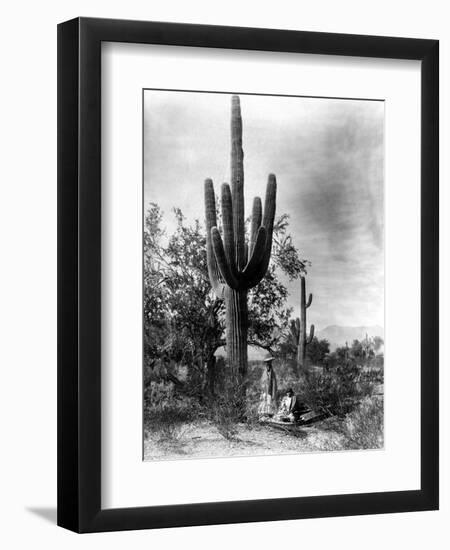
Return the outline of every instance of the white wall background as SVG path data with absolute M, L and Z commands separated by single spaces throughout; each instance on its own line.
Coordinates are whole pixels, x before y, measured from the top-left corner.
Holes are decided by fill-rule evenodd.
M 0 541 L 4 548 L 24 548 L 30 544 L 49 548 L 97 548 L 99 544 L 119 548 L 220 548 L 255 546 L 262 549 L 290 545 L 313 549 L 338 548 L 389 548 L 399 544 L 410 550 L 422 548 L 448 548 L 450 512 L 450 407 L 447 339 L 450 328 L 450 193 L 448 188 L 450 135 L 450 20 L 445 0 L 364 2 L 355 0 L 278 1 L 230 0 L 216 4 L 207 0 L 168 0 L 161 2 L 86 0 L 69 0 L 59 3 L 46 1 L 6 3 L 2 11 L 0 111 L 1 163 L 0 233 L 2 261 L 0 275 L 1 371 L 0 394 Z M 436 512 L 325 519 L 78 536 L 55 527 L 56 485 L 56 24 L 79 15 L 89 16 L 299 29 L 303 30 L 433 38 L 441 40 L 441 401 L 441 510 Z

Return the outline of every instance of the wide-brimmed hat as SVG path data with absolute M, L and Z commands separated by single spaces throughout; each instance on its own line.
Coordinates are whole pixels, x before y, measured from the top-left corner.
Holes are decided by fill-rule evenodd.
M 268 353 L 264 356 L 263 361 L 264 362 L 268 362 L 274 360 L 274 357 L 269 353 Z

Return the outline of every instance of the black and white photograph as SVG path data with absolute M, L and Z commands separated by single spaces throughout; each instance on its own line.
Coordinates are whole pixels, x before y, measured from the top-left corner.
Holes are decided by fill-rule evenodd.
M 407 550 L 448 548 L 450 515 L 450 345 L 450 63 L 449 5 L 441 0 L 422 3 L 381 0 L 371 7 L 357 0 L 306 2 L 212 2 L 208 0 L 22 2 L 3 4 L 1 105 L 4 140 L 2 163 L 2 390 L 1 517 L 0 547 L 9 550 L 45 545 L 45 550 L 151 549 L 204 550 L 282 550 L 285 546 L 319 550 L 389 550 L 398 539 Z
M 143 100 L 143 459 L 150 461 L 369 450 L 384 448 L 384 128 L 385 102 L 377 99 L 311 97 L 172 90 L 144 89 Z

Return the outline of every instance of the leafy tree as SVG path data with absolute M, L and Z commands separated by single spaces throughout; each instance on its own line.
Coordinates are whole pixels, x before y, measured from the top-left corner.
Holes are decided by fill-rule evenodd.
M 223 312 L 223 304 L 212 295 L 207 274 L 204 233 L 198 221 L 188 227 L 180 209 L 173 210 L 177 225 L 174 234 L 168 237 L 161 228 L 162 214 L 157 204 L 151 204 L 145 220 L 144 237 L 144 280 L 145 296 L 151 297 L 144 302 L 145 326 L 145 341 L 152 341 L 157 336 L 156 340 L 160 345 L 146 346 L 145 353 L 154 362 L 163 363 L 167 369 L 172 362 L 188 364 L 191 381 L 201 385 L 204 377 L 204 364 L 212 370 L 214 366 L 214 353 L 222 343 L 223 330 L 221 319 Z M 154 312 L 150 308 L 156 303 L 157 307 Z
M 258 285 L 249 291 L 249 344 L 265 349 L 272 352 L 277 348 L 289 332 L 288 325 L 292 309 L 285 306 L 288 295 L 287 289 L 280 278 L 281 274 L 287 275 L 290 281 L 305 273 L 308 262 L 301 259 L 297 248 L 293 245 L 291 236 L 288 232 L 289 226 L 289 215 L 283 214 L 274 222 L 272 255 L 270 264 L 266 275 Z
M 167 341 L 168 325 L 166 301 L 165 274 L 160 265 L 165 262 L 164 258 L 160 258 L 158 253 L 164 233 L 161 227 L 162 215 L 157 205 L 151 205 L 145 219 L 144 244 L 144 341 L 144 363 L 146 367 L 153 367 L 156 359 L 165 355 L 167 351 Z
M 306 268 L 311 265 L 309 261 L 300 258 L 298 250 L 294 245 L 292 241 L 292 236 L 288 233 L 289 223 L 289 214 L 283 214 L 274 222 L 273 248 L 272 255 L 274 265 L 281 269 L 288 276 L 290 281 L 298 278 L 302 275 L 306 274 Z

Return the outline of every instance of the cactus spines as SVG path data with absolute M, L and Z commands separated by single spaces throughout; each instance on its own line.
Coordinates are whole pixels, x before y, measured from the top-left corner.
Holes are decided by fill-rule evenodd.
M 233 96 L 231 110 L 231 187 L 225 182 L 221 188 L 222 235 L 217 227 L 215 194 L 212 179 L 205 180 L 205 197 L 208 273 L 213 290 L 218 297 L 226 299 L 226 330 L 227 352 L 230 367 L 244 376 L 247 369 L 247 338 L 248 324 L 247 293 L 249 289 L 257 285 L 266 274 L 270 259 L 272 244 L 272 236 L 276 204 L 276 179 L 273 173 L 269 175 L 266 192 L 264 211 L 259 197 L 254 198 L 249 240 L 248 245 L 245 236 L 244 181 L 242 137 L 242 122 L 239 96 Z
M 312 294 L 309 294 L 308 300 L 306 302 L 305 276 L 301 276 L 301 289 L 300 312 L 300 318 L 296 318 L 295 320 L 291 320 L 290 327 L 293 342 L 297 349 L 297 365 L 300 373 L 305 368 L 306 360 L 306 348 L 312 341 L 314 337 L 314 332 L 315 328 L 313 324 L 311 325 L 309 335 L 306 334 L 306 309 L 309 308 L 312 302 Z

